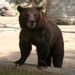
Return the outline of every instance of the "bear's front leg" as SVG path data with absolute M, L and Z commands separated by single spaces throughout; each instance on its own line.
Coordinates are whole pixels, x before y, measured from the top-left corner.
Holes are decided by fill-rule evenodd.
M 37 50 L 38 60 L 38 68 L 43 69 L 43 68 L 47 68 L 48 66 L 46 62 L 46 61 L 48 54 L 48 44 L 44 42 L 42 42 L 43 43 L 39 43 L 37 46 Z
M 20 41 L 19 45 L 21 54 L 21 58 L 17 61 L 15 62 L 15 66 L 19 66 L 23 64 L 24 64 L 24 63 L 29 55 L 31 50 L 31 44 L 25 41 Z

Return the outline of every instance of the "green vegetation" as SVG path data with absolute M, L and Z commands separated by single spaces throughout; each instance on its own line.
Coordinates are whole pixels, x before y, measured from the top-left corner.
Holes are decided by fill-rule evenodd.
M 17 6 L 15 5 L 11 7 L 13 8 L 13 9 L 17 11 Z

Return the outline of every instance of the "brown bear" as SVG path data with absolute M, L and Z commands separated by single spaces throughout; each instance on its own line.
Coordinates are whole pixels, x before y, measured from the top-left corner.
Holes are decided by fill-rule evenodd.
M 32 48 L 32 44 L 36 46 L 38 58 L 38 68 L 43 68 L 41 67 L 46 68 L 47 66 L 51 66 L 51 59 L 52 57 L 54 67 L 56 67 L 61 68 L 62 66 L 64 54 L 64 46 L 63 39 L 61 31 L 58 27 L 56 23 L 50 19 L 47 18 L 46 14 L 42 11 L 42 7 L 34 7 L 24 8 L 20 6 L 17 7 L 17 8 L 20 14 L 19 17 L 19 21 L 21 29 L 20 34 L 19 41 L 19 45 L 21 54 L 21 58 L 17 61 L 15 62 L 16 66 L 18 66 L 24 64 L 24 63 L 28 57 L 30 53 Z

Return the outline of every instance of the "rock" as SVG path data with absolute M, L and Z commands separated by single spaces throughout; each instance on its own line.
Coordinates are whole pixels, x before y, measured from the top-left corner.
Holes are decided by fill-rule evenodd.
M 2 9 L 5 5 L 5 0 L 0 0 L 0 9 Z
M 2 14 L 2 10 L 0 8 L 0 16 Z
M 18 13 L 16 11 L 10 10 L 3 10 L 1 16 L 16 16 Z
M 0 9 L 0 15 L 3 16 L 15 16 L 19 13 L 18 12 L 11 8 L 10 4 L 8 3 L 10 2 L 5 2 L 4 6 L 3 4 L 0 4 L 0 6 L 3 5 Z

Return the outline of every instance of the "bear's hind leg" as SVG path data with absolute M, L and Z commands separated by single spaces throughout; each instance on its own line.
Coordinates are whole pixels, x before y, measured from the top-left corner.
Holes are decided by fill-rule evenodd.
M 53 58 L 53 63 L 54 67 L 56 67 L 61 68 L 62 66 L 63 60 L 63 56 L 56 56 L 54 57 Z
M 62 39 L 59 39 L 59 40 L 55 46 L 54 45 L 52 52 L 53 50 L 53 63 L 54 67 L 56 67 L 61 68 L 62 66 L 64 55 L 64 44 Z

